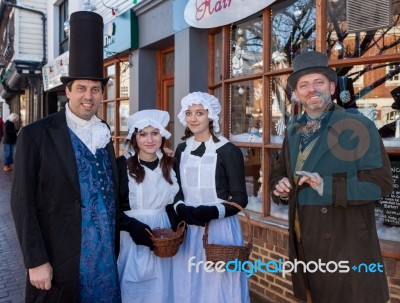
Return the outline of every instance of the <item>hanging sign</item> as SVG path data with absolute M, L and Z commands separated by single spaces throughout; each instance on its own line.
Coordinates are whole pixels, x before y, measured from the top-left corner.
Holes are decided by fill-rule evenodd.
M 43 66 L 42 71 L 43 78 L 44 92 L 54 88 L 63 85 L 59 77 L 68 75 L 69 57 L 69 51 L 62 54 L 56 58 L 52 61 Z
M 191 26 L 198 28 L 209 28 L 218 27 L 238 21 L 247 17 L 261 10 L 277 0 L 189 0 L 185 8 L 184 14 L 185 20 Z

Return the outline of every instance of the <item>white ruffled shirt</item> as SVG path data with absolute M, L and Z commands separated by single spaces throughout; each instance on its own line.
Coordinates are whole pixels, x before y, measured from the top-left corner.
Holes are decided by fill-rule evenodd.
M 68 103 L 66 103 L 66 119 L 68 127 L 72 130 L 77 137 L 83 142 L 92 153 L 95 156 L 97 149 L 103 148 L 107 145 L 111 138 L 111 134 L 109 129 L 106 124 L 101 121 L 100 119 L 94 116 L 88 121 L 80 118 L 71 112 L 69 108 Z

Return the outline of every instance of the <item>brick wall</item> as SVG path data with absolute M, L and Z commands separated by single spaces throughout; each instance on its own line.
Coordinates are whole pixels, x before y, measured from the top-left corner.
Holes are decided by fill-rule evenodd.
M 284 261 L 288 260 L 288 231 L 285 229 L 269 225 L 252 220 L 253 232 L 253 250 L 250 259 L 254 261 L 258 259 L 265 263 L 271 260 L 277 261 L 281 259 Z M 249 279 L 250 291 L 258 297 L 262 302 L 299 303 L 302 302 L 295 298 L 292 291 L 291 275 L 289 275 L 284 278 L 280 274 L 256 272 Z M 390 253 L 383 252 L 384 262 L 388 280 L 391 299 L 389 303 L 400 303 L 400 254 L 388 252 Z M 250 236 L 248 226 L 243 217 L 241 221 L 245 239 L 247 242 Z
M 391 298 L 390 302 L 393 303 L 400 303 L 400 259 L 396 259 L 384 256 L 384 262 L 387 276 L 388 280 L 390 294 Z

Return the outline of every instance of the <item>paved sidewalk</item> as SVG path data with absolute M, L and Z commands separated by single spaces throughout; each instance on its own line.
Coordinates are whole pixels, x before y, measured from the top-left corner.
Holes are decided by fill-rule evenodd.
M 10 199 L 12 172 L 4 172 L 2 163 L 4 151 L 3 144 L 0 144 L 0 229 L 0 303 L 20 303 L 24 302 L 25 282 L 25 275 L 26 271 L 23 264 L 22 257 L 12 217 L 9 203 Z

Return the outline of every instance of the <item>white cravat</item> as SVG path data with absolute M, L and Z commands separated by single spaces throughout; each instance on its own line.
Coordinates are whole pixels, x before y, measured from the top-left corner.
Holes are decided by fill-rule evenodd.
M 82 141 L 93 154 L 95 154 L 97 149 L 103 148 L 107 145 L 110 140 L 111 136 L 110 131 L 106 125 L 98 118 L 95 115 L 91 117 L 91 119 L 87 121 L 73 114 L 69 108 L 68 103 L 66 103 L 66 119 L 68 127 L 72 130 L 77 137 Z

